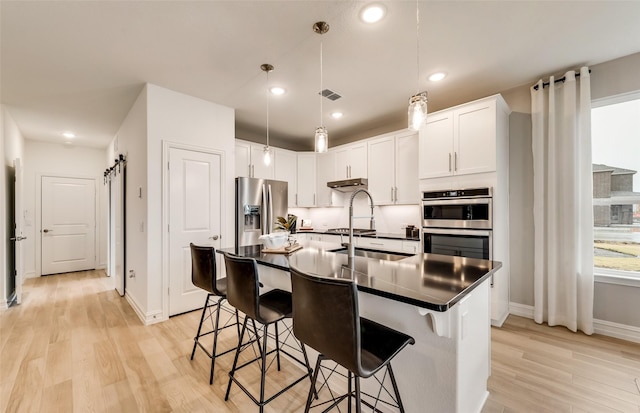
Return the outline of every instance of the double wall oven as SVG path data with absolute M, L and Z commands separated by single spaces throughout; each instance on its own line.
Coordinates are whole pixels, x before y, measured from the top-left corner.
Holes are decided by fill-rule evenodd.
M 429 191 L 422 193 L 422 210 L 423 252 L 430 253 L 485 259 L 492 259 L 492 230 L 493 226 L 492 195 L 492 188 L 478 188 L 474 189 Z

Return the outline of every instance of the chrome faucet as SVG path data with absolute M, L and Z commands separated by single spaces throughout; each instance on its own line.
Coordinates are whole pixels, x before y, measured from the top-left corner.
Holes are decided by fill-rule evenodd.
M 348 259 L 350 260 L 354 259 L 355 255 L 355 246 L 353 240 L 353 219 L 355 218 L 353 215 L 353 203 L 354 199 L 357 194 L 362 193 L 366 194 L 369 198 L 371 202 L 371 215 L 367 216 L 357 217 L 358 218 L 370 218 L 370 229 L 375 231 L 374 206 L 374 202 L 370 193 L 366 189 L 360 188 L 353 192 L 350 198 L 349 209 L 349 228 L 348 251 Z

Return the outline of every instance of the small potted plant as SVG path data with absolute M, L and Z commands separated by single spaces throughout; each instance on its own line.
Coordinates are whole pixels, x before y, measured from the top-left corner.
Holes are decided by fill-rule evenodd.
M 296 215 L 288 214 L 287 218 L 282 217 L 280 216 L 276 218 L 276 222 L 274 224 L 274 228 L 278 230 L 287 231 L 291 233 L 296 233 L 296 227 L 297 217 Z

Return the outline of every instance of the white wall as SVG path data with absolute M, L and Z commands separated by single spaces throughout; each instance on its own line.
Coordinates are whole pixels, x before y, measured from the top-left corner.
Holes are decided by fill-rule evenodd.
M 225 183 L 222 194 L 223 204 L 222 247 L 233 246 L 234 233 L 234 109 L 153 85 L 147 84 L 129 113 L 109 148 L 110 157 L 114 158 L 119 152 L 127 156 L 126 195 L 126 275 L 131 270 L 135 270 L 136 278 L 127 278 L 126 283 L 127 294 L 141 317 L 147 322 L 161 321 L 167 302 L 167 288 L 164 284 L 164 275 L 168 269 L 163 247 L 163 145 L 168 142 L 208 149 L 215 149 L 223 152 L 223 179 Z M 142 188 L 143 198 L 138 198 L 138 188 Z M 118 150 L 113 149 L 117 141 Z
M 10 272 L 8 267 L 11 260 L 9 255 L 13 254 L 12 246 L 7 242 L 10 234 L 11 234 L 10 227 L 13 223 L 10 215 L 14 208 L 8 203 L 14 203 L 13 199 L 10 195 L 12 192 L 11 188 L 14 184 L 12 179 L 10 179 L 13 175 L 13 161 L 18 158 L 24 161 L 24 139 L 13 118 L 10 114 L 7 107 L 0 105 L 0 159 L 2 159 L 2 168 L 0 168 L 0 216 L 2 220 L 2 225 L 0 225 L 0 280 L 0 308 L 6 307 L 8 298 L 10 298 L 14 291 L 14 275 Z
M 144 223 L 146 229 L 147 211 L 147 195 L 141 199 L 135 194 L 136 188 L 141 187 L 146 195 L 147 169 L 147 88 L 145 86 L 125 118 L 112 142 L 107 149 L 107 167 L 113 165 L 115 158 L 121 153 L 126 156 L 126 200 L 125 255 L 126 265 L 124 269 L 126 288 L 126 294 L 138 312 L 144 312 L 147 306 L 147 236 L 146 231 L 140 231 L 140 222 Z M 128 278 L 129 269 L 134 269 L 136 273 L 136 278 Z
M 103 183 L 103 172 L 106 168 L 105 157 L 105 149 L 101 149 L 36 141 L 28 139 L 25 142 L 24 182 L 25 232 L 27 238 L 24 245 L 25 251 L 25 277 L 32 277 L 41 275 L 40 258 L 40 216 L 41 211 L 40 198 L 41 176 L 60 176 L 84 178 L 93 178 L 97 181 L 96 202 L 98 209 L 96 216 L 96 262 L 97 268 L 104 268 L 106 264 L 106 239 L 107 235 L 106 208 L 107 191 Z

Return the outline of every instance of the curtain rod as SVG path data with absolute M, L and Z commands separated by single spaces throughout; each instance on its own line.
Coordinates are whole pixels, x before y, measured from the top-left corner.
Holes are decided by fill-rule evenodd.
M 566 80 L 566 76 L 561 77 L 563 78 L 559 78 L 555 80 L 554 79 L 554 84 L 559 82 L 563 82 Z M 543 82 L 543 88 L 546 87 L 550 86 L 550 82 Z M 538 90 L 539 88 L 539 86 L 537 84 L 533 86 L 534 90 Z M 576 78 L 580 77 L 580 72 L 576 72 L 575 75 Z M 591 69 L 589 69 L 589 73 L 591 73 Z

